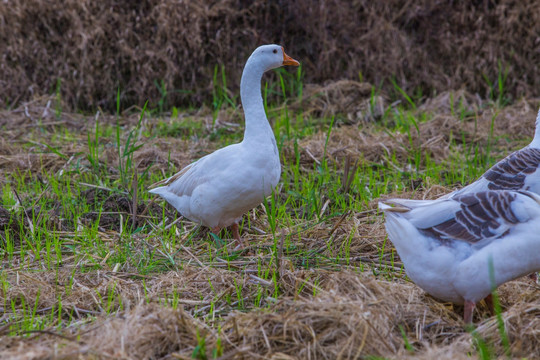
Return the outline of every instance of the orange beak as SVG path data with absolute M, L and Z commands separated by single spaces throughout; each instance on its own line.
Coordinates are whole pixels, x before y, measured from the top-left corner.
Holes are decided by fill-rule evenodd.
M 295 60 L 286 54 L 282 46 L 283 58 L 283 65 L 287 65 L 298 66 L 301 64 L 296 60 Z

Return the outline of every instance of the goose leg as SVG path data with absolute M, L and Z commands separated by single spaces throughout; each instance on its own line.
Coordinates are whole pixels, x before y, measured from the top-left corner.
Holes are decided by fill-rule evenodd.
M 232 232 L 234 239 L 235 239 L 239 241 L 241 247 L 244 248 L 245 246 L 240 236 L 238 224 L 236 222 L 231 225 L 231 228 Z
M 211 228 L 211 232 L 215 234 L 215 235 L 219 235 L 221 229 L 219 228 L 221 227 L 217 227 L 217 226 L 213 228 Z
M 476 304 L 474 302 L 467 300 L 465 300 L 464 307 L 464 322 L 467 324 L 472 324 L 473 312 Z

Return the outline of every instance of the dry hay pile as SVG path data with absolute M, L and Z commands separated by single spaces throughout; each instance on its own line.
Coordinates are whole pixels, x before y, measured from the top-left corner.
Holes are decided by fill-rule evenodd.
M 340 80 L 329 82 L 324 86 L 312 84 L 308 84 L 304 90 L 302 98 L 297 99 L 289 108 L 294 111 L 302 111 L 305 116 L 310 116 L 324 118 L 328 118 L 332 116 L 345 116 L 349 122 L 368 121 L 374 121 L 380 119 L 383 115 L 388 104 L 384 97 L 380 95 L 376 95 L 372 96 L 373 86 L 368 83 L 351 80 Z
M 146 279 L 146 292 L 142 280 L 109 271 L 79 273 L 68 269 L 54 272 L 8 274 L 7 279 L 13 286 L 2 294 L 2 301 L 35 300 L 37 284 L 42 288 L 36 311 L 45 311 L 61 297 L 63 311 L 74 316 L 73 324 L 62 331 L 37 330 L 22 336 L 2 336 L 0 355 L 3 359 L 77 358 L 168 359 L 189 359 L 204 337 L 206 346 L 196 353 L 212 357 L 215 350 L 226 359 L 352 359 L 370 355 L 394 358 L 455 359 L 468 359 L 474 348 L 472 336 L 464 330 L 459 315 L 460 310 L 431 298 L 414 285 L 397 278 L 389 281 L 369 273 L 358 273 L 353 271 L 329 272 L 320 269 L 284 271 L 278 283 L 284 290 L 291 289 L 293 295 L 284 296 L 263 310 L 250 308 L 248 312 L 231 311 L 222 294 L 234 292 L 236 283 L 243 283 L 242 297 L 254 298 L 258 288 L 237 271 L 187 266 L 182 270 Z M 519 280 L 501 286 L 503 312 L 513 357 L 536 357 L 538 343 L 540 303 L 535 297 L 536 287 Z M 107 287 L 122 297 L 124 310 L 108 316 L 95 297 L 95 291 L 105 294 Z M 493 343 L 497 354 L 504 354 L 495 318 L 480 321 L 477 334 Z M 478 320 L 488 318 L 485 306 L 479 305 Z M 411 354 L 404 345 L 404 336 L 418 350 Z M 170 296 L 175 291 L 178 295 L 178 308 L 173 308 Z M 86 318 L 89 314 L 96 318 L 92 322 Z M 208 306 L 212 300 L 216 300 L 213 307 Z M 304 291 L 297 291 L 302 284 Z
M 99 1 L 77 0 L 54 2 L 39 0 L 16 0 L 0 3 L 0 98 L 4 106 L 42 94 L 50 94 L 58 88 L 70 108 L 93 109 L 99 106 L 113 111 L 118 87 L 123 105 L 142 104 L 148 99 L 155 105 L 163 99 L 166 106 L 210 101 L 213 87 L 214 66 L 224 65 L 229 87 L 236 92 L 242 66 L 252 50 L 262 43 L 282 43 L 289 53 L 303 63 L 306 83 L 322 83 L 329 80 L 362 78 L 386 91 L 396 91 L 389 79 L 394 77 L 398 85 L 410 94 L 420 89 L 424 94 L 462 88 L 488 98 L 491 88 L 485 78 L 495 85 L 498 74 L 507 77 L 503 86 L 506 96 L 540 96 L 540 48 L 537 40 L 540 29 L 540 3 L 534 0 L 518 1 L 462 1 L 444 2 L 433 0 L 418 2 L 398 0 L 380 2 L 368 1 L 268 1 L 216 0 L 194 1 L 150 0 L 139 2 L 116 0 Z

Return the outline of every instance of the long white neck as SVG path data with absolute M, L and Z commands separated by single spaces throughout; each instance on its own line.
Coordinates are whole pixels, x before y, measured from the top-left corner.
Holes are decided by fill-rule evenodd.
M 262 76 L 266 69 L 258 62 L 250 58 L 247 62 L 243 71 L 240 87 L 240 94 L 245 116 L 245 125 L 244 142 L 258 142 L 270 139 L 274 139 L 273 131 L 268 121 L 265 113 L 261 91 L 261 82 Z
M 537 115 L 535 127 L 535 132 L 534 137 L 530 145 L 531 147 L 540 148 L 540 109 Z

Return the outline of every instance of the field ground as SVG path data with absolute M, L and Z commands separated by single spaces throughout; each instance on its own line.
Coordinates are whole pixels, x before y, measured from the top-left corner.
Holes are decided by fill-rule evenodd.
M 301 97 L 278 102 L 268 108 L 281 154 L 283 173 L 274 197 L 244 216 L 241 230 L 250 247 L 238 250 L 226 230 L 217 236 L 180 217 L 172 208 L 146 191 L 147 186 L 219 147 L 238 141 L 243 133 L 242 109 L 234 106 L 180 110 L 167 113 L 131 108 L 114 115 L 66 113 L 59 97 L 42 98 L 0 112 L 0 187 L 1 286 L 0 359 L 64 358 L 157 359 L 221 358 L 270 359 L 410 358 L 441 359 L 508 357 L 536 357 L 540 343 L 540 302 L 537 285 L 525 278 L 505 284 L 498 291 L 503 312 L 491 318 L 482 303 L 475 315 L 476 330 L 466 331 L 461 320 L 463 309 L 431 298 L 409 280 L 391 243 L 386 240 L 382 217 L 376 208 L 379 197 L 435 198 L 475 179 L 497 160 L 526 144 L 533 135 L 538 99 L 523 100 L 505 106 L 459 91 L 420 101 L 393 102 L 372 93 L 362 83 L 338 82 L 323 88 L 306 89 Z

